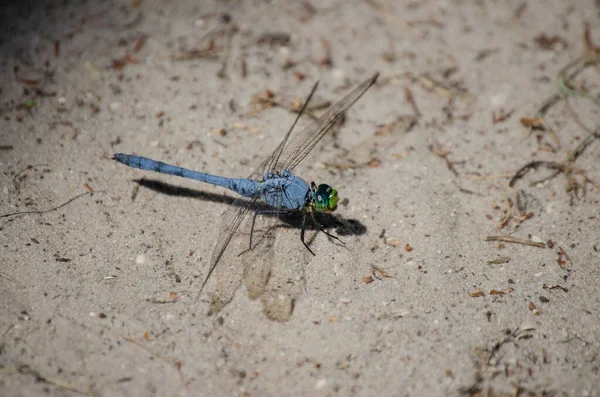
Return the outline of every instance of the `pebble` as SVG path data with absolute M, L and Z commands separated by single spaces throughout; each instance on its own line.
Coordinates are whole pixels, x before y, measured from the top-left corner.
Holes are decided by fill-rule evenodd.
M 324 388 L 326 386 L 327 382 L 327 380 L 325 379 L 319 379 L 316 383 L 315 388 L 316 390 L 320 390 Z

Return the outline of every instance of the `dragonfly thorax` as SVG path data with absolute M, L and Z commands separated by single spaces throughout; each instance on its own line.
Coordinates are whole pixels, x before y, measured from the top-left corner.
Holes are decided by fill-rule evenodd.
M 308 198 L 311 192 L 310 186 L 305 181 L 285 169 L 283 172 L 279 173 L 270 172 L 265 175 L 264 180 L 260 185 L 261 199 L 266 203 L 272 207 L 294 211 L 299 211 L 303 209 L 307 203 Z
M 333 212 L 337 208 L 337 204 L 338 200 L 337 191 L 330 186 L 326 184 L 321 184 L 317 186 L 313 181 L 311 184 L 311 189 L 313 193 L 312 199 L 310 204 L 313 210 L 320 212 L 328 213 Z

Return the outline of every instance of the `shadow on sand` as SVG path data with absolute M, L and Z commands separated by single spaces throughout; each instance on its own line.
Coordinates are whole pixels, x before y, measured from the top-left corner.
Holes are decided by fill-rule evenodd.
M 193 198 L 208 201 L 232 205 L 235 198 L 224 194 L 220 194 L 210 193 L 199 190 L 181 187 L 160 181 L 151 179 L 142 178 L 134 181 L 141 186 L 147 188 L 156 192 L 173 196 Z M 365 234 L 367 230 L 366 226 L 356 219 L 347 219 L 341 216 L 335 214 L 315 213 L 315 217 L 320 224 L 327 230 L 333 229 L 341 237 L 346 236 L 361 235 Z M 302 212 L 286 212 L 274 213 L 272 208 L 262 202 L 258 202 L 254 211 L 260 212 L 262 216 L 278 216 L 285 227 L 301 229 L 302 216 Z M 307 230 L 316 230 L 317 228 L 313 222 L 307 222 Z

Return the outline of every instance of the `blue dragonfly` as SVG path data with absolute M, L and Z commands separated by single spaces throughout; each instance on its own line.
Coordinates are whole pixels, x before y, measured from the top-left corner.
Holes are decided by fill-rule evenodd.
M 281 213 L 298 213 L 302 215 L 300 239 L 311 254 L 315 255 L 305 241 L 306 221 L 309 216 L 319 230 L 335 240 L 341 240 L 327 232 L 314 217 L 314 212 L 331 213 L 336 209 L 338 201 L 337 191 L 327 184 L 316 185 L 315 182 L 308 183 L 291 172 L 302 161 L 320 140 L 358 99 L 376 82 L 379 73 L 375 73 L 327 110 L 324 114 L 313 120 L 297 134 L 291 134 L 318 86 L 318 81 L 313 87 L 292 125 L 279 145 L 269 157 L 247 178 L 230 178 L 194 171 L 136 155 L 117 153 L 112 156 L 114 160 L 131 167 L 187 178 L 227 188 L 240 195 L 222 215 L 218 238 L 210 262 L 210 266 L 198 293 L 198 298 L 241 223 L 250 212 L 255 212 L 250 233 L 250 251 L 252 247 L 252 235 L 257 215 L 268 213 L 276 216 Z

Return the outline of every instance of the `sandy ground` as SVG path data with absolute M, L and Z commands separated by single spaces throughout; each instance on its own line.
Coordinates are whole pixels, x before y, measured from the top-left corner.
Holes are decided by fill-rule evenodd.
M 593 134 L 598 125 L 599 70 L 593 43 L 600 44 L 599 5 L 592 1 L 347 1 L 317 2 L 145 1 L 21 2 L 2 6 L 0 54 L 0 214 L 32 211 L 0 217 L 0 395 L 5 396 L 218 396 L 600 396 L 600 310 L 598 284 L 600 279 L 599 166 L 600 144 Z M 297 224 L 277 229 L 273 255 L 238 257 L 233 244 L 197 302 L 193 302 L 208 268 L 221 215 L 234 196 L 212 186 L 129 168 L 110 160 L 112 152 L 134 153 L 222 176 L 247 176 L 276 146 L 294 120 L 293 110 L 320 79 L 315 105 L 335 101 L 376 71 L 382 72 L 378 81 L 348 113 L 344 123 L 327 135 L 295 171 L 306 180 L 329 183 L 338 189 L 342 202 L 327 224 L 346 244 L 332 242 L 322 233 L 309 232 L 315 258 L 301 245 Z M 233 289 L 232 301 L 211 317 L 205 314 L 225 283 Z M 560 92 L 556 77 L 561 74 L 571 79 Z M 514 237 L 515 241 L 485 241 L 488 236 Z M 258 277 L 249 267 L 262 263 Z M 539 109 L 556 94 L 557 100 Z

